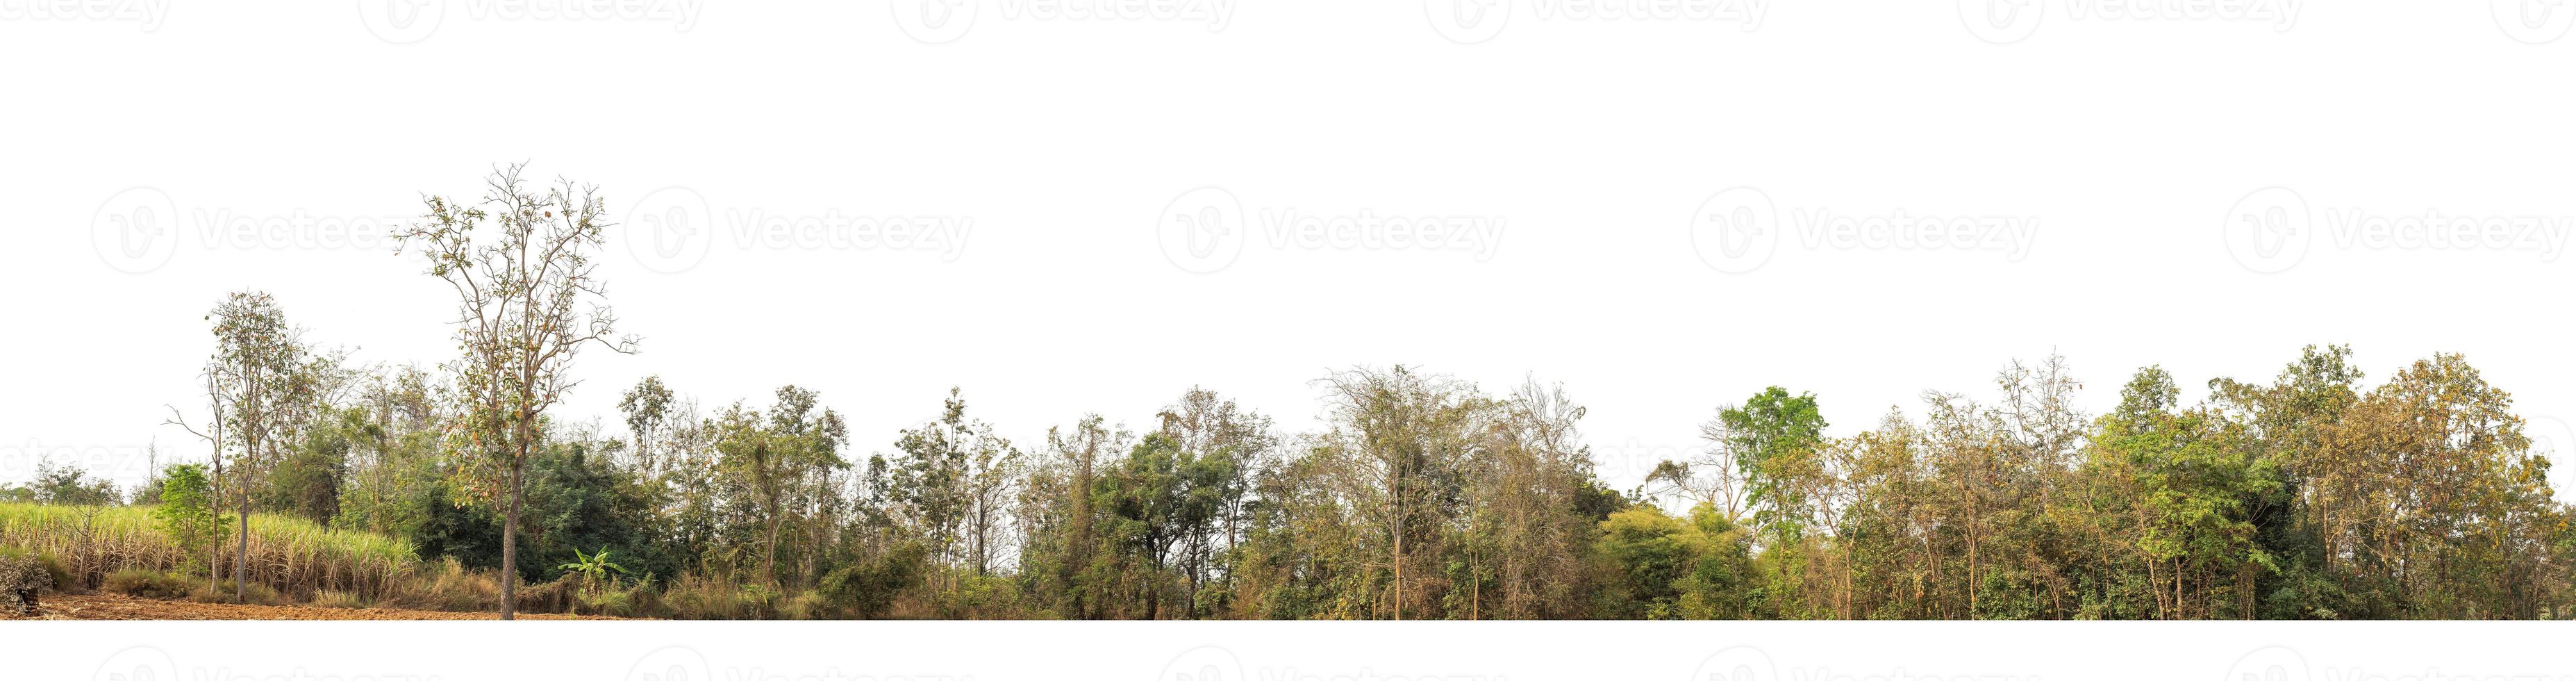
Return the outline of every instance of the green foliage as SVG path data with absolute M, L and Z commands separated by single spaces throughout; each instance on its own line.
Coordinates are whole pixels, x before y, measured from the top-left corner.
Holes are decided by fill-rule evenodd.
M 197 547 L 210 547 L 228 538 L 231 529 L 216 507 L 218 503 L 204 466 L 197 464 L 178 464 L 165 469 L 160 476 L 160 504 L 152 508 L 152 515 L 160 522 L 160 527 L 178 545 L 190 549 L 182 563 L 183 571 L 191 571 L 204 566 L 210 556 L 192 551 Z
M 609 550 L 604 548 L 593 554 L 584 554 L 577 548 L 573 549 L 576 561 L 559 565 L 557 569 L 564 571 L 567 575 L 580 578 L 587 588 L 594 590 L 613 587 L 617 578 L 628 573 L 624 567 L 609 560 Z
M 0 502 L 14 502 L 71 505 L 94 505 L 115 504 L 121 501 L 111 481 L 91 476 L 84 469 L 59 465 L 50 461 L 38 461 L 35 479 L 23 485 L 0 484 Z

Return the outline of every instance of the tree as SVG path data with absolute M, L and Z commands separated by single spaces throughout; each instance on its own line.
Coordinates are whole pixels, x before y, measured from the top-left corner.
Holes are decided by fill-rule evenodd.
M 846 427 L 841 417 L 829 408 L 816 412 L 818 394 L 791 385 L 776 390 L 777 403 L 765 423 L 757 411 L 744 411 L 738 403 L 719 418 L 719 469 L 738 479 L 757 495 L 764 531 L 761 578 L 766 583 L 778 583 L 775 567 L 781 530 L 797 510 L 817 503 L 829 490 L 806 482 L 850 466 L 837 452 L 846 441 Z
M 652 452 L 655 433 L 660 430 L 668 420 L 674 396 L 656 374 L 643 379 L 633 388 L 622 394 L 618 409 L 626 415 L 625 421 L 634 439 L 634 445 L 639 466 L 643 471 L 650 473 L 656 470 Z
M 221 544 L 226 528 L 216 505 L 220 503 L 203 464 L 177 464 L 166 469 L 161 473 L 160 504 L 152 511 L 165 531 L 181 546 L 196 546 L 208 543 Z M 202 557 L 211 563 L 212 555 Z
M 218 345 L 212 360 L 216 387 L 226 393 L 215 401 L 230 408 L 225 417 L 231 424 L 219 432 L 231 432 L 237 443 L 233 480 L 238 502 L 235 565 L 236 601 L 246 601 L 248 544 L 253 485 L 263 467 L 282 456 L 293 432 L 316 402 L 318 382 L 313 356 L 303 342 L 300 331 L 290 326 L 272 296 L 258 292 L 232 293 L 208 315 Z
M 1775 616 L 1786 613 L 1788 594 L 1796 589 L 1789 580 L 1806 532 L 1820 510 L 1815 504 L 1817 492 L 1810 483 L 1825 475 L 1819 449 L 1826 424 L 1813 394 L 1790 395 L 1784 387 L 1770 386 L 1738 406 L 1723 407 L 1702 428 L 1703 436 L 1742 481 L 1744 506 L 1752 510 L 1752 520 L 1765 537 L 1764 545 L 1778 566 L 1772 591 Z M 1742 518 L 1730 518 L 1729 524 L 1740 523 Z
M 871 469 L 887 470 L 886 492 L 900 522 L 928 544 L 929 556 L 938 565 L 981 577 L 990 574 L 994 549 L 999 548 L 1008 517 L 1007 508 L 1021 459 L 1020 452 L 987 423 L 968 419 L 961 391 L 953 386 L 937 420 L 902 432 L 895 446 L 903 455 L 889 464 L 881 455 L 871 462 Z M 933 571 L 934 586 L 954 592 L 959 582 L 952 576 Z
M 207 503 L 210 508 L 220 507 L 223 488 L 223 472 L 227 442 L 224 435 L 223 424 L 226 414 L 226 367 L 219 357 L 210 360 L 200 372 L 209 406 L 208 430 L 202 432 L 191 426 L 175 406 L 166 406 L 172 416 L 163 422 L 168 425 L 175 425 L 208 442 L 211 450 L 209 462 L 213 468 L 207 482 L 209 496 Z M 205 560 L 208 571 L 210 592 L 220 586 L 221 536 L 206 538 L 209 542 Z
M 522 163 L 494 172 L 480 203 L 468 204 L 435 195 L 425 199 L 429 212 L 399 237 L 405 250 L 417 247 L 429 263 L 428 273 L 448 283 L 459 299 L 456 338 L 464 356 L 443 366 L 455 375 L 463 412 L 449 439 L 450 448 L 468 461 L 458 472 L 470 490 L 503 506 L 501 619 L 512 619 L 516 608 L 516 538 L 526 463 L 542 434 L 544 414 L 578 383 L 569 372 L 579 350 L 594 343 L 619 353 L 634 353 L 639 339 L 615 336 L 615 313 L 602 303 L 607 295 L 592 258 L 605 246 L 605 206 L 595 189 L 564 180 L 543 194 L 534 193 L 521 181 Z
M 1438 555 L 1422 544 L 1436 539 L 1457 508 L 1461 463 L 1470 457 L 1491 405 L 1469 385 L 1441 376 L 1421 374 L 1400 365 L 1388 370 L 1354 369 L 1333 374 L 1320 382 L 1327 387 L 1326 416 L 1333 428 L 1315 452 L 1338 492 L 1361 517 L 1367 518 L 1384 557 L 1376 566 L 1386 570 L 1389 595 L 1366 599 L 1385 606 L 1386 613 L 1399 621 L 1424 593 L 1412 583 L 1421 575 L 1423 555 Z

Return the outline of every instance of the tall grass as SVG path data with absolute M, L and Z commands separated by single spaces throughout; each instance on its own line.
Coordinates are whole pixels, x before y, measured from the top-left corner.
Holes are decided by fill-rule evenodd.
M 198 557 L 193 572 L 203 576 L 205 546 L 180 547 L 159 525 L 148 506 L 91 507 L 0 502 L 0 544 L 54 555 L 84 584 L 99 584 L 110 574 L 126 569 L 173 570 Z M 251 517 L 247 572 L 251 581 L 300 598 L 327 591 L 350 592 L 371 599 L 385 597 L 418 564 L 408 541 L 364 532 L 332 530 L 302 519 L 263 513 Z M 229 582 L 235 559 L 236 539 L 227 538 L 218 568 Z M 238 521 L 227 515 L 227 526 Z

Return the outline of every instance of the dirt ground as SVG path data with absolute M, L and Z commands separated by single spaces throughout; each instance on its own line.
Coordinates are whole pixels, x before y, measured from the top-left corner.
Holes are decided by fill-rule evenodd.
M 70 595 L 48 593 L 41 599 L 38 613 L 32 617 L 18 617 L 14 613 L 0 614 L 0 620 L 34 619 L 75 620 L 487 620 L 498 618 L 494 612 L 472 613 L 380 608 L 328 608 L 305 605 L 281 606 L 225 604 L 139 598 L 105 593 Z M 536 620 L 611 619 L 615 618 L 553 614 L 521 614 L 518 618 Z

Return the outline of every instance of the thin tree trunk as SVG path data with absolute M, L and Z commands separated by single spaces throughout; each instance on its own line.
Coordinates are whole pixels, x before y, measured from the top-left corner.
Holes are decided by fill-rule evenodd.
M 524 465 L 526 445 L 523 439 L 520 445 L 520 463 L 513 465 L 508 476 L 508 494 L 503 531 L 503 551 L 500 580 L 501 584 L 501 601 L 499 619 L 514 620 L 517 581 L 515 537 L 520 514 L 520 493 L 521 471 Z

